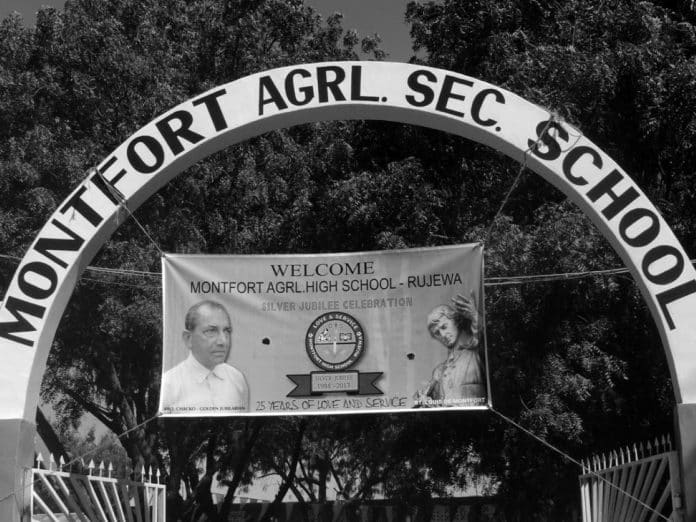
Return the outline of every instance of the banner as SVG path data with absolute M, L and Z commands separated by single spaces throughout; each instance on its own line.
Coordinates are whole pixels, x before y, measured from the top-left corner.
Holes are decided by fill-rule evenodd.
M 163 368 L 159 411 L 165 416 L 272 415 L 403 411 L 407 410 L 486 409 L 490 404 L 483 310 L 483 260 L 481 244 L 403 250 L 332 254 L 231 256 L 205 255 L 166 255 L 163 259 Z

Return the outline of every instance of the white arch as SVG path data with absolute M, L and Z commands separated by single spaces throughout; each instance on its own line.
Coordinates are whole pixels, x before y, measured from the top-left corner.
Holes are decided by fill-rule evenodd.
M 222 148 L 271 130 L 312 121 L 339 119 L 373 119 L 397 121 L 434 128 L 489 145 L 534 170 L 578 204 L 615 248 L 635 277 L 659 329 L 673 381 L 677 403 L 696 403 L 696 358 L 691 353 L 696 341 L 696 323 L 688 313 L 696 308 L 696 274 L 679 242 L 653 205 L 631 179 L 608 156 L 567 124 L 555 121 L 547 111 L 507 91 L 468 76 L 437 69 L 408 64 L 376 62 L 334 62 L 278 68 L 239 79 L 184 102 L 137 131 L 99 165 L 100 175 L 90 174 L 59 207 L 40 232 L 18 267 L 0 310 L 0 351 L 3 357 L 0 381 L 0 419 L 22 419 L 33 422 L 41 380 L 55 331 L 79 275 L 117 226 L 118 204 L 104 184 L 105 179 L 123 195 L 131 211 L 188 166 Z M 528 153 L 541 134 L 541 146 Z

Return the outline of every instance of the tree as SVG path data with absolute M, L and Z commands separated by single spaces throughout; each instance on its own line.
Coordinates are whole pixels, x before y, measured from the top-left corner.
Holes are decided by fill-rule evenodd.
M 251 422 L 151 422 L 137 429 L 155 413 L 160 368 L 159 283 L 146 273 L 159 271 L 159 250 L 127 219 L 94 261 L 102 266 L 144 272 L 138 276 L 85 274 L 71 302 L 52 349 L 43 397 L 53 399 L 67 425 L 89 410 L 118 433 L 132 430 L 122 442 L 132 460 L 170 466 L 172 492 L 182 479 L 191 492 L 201 491 L 191 510 L 210 510 L 195 462 L 206 460 L 206 481 L 216 472 L 229 481 L 231 494 L 255 472 L 280 475 L 279 503 L 289 490 L 307 503 L 327 499 L 333 486 L 348 503 L 370 498 L 378 492 L 426 507 L 433 496 L 470 483 L 473 472 L 493 477 L 510 520 L 573 519 L 578 471 L 493 414 L 329 417 Z M 162 250 L 179 252 L 242 253 L 339 251 L 410 247 L 484 240 L 488 276 L 576 272 L 619 266 L 619 260 L 591 224 L 554 189 L 526 172 L 499 216 L 498 210 L 520 166 L 483 147 L 439 132 L 394 123 L 353 121 L 316 123 L 268 133 L 215 154 L 187 170 L 135 212 Z M 324 22 L 300 1 L 154 2 L 77 0 L 61 11 L 42 10 L 33 31 L 11 16 L 0 23 L 0 120 L 0 185 L 7 196 L 0 221 L 1 251 L 19 256 L 48 215 L 88 169 L 137 128 L 170 107 L 210 87 L 270 67 L 302 62 L 356 58 L 357 36 L 342 31 L 338 15 Z M 693 188 L 694 29 L 692 12 L 674 3 L 579 0 L 564 3 L 518 0 L 410 3 L 406 14 L 421 62 L 480 77 L 554 110 L 617 159 L 661 208 L 691 256 L 696 248 L 696 192 Z M 633 282 L 626 275 L 557 282 L 488 287 L 486 299 L 490 364 L 495 408 L 576 457 L 670 430 L 671 389 L 657 334 Z M 3 282 L 9 279 L 11 266 L 2 264 Z M 381 57 L 373 39 L 363 43 Z
M 235 1 L 215 3 L 96 2 L 78 0 L 67 4 L 65 10 L 44 9 L 39 13 L 35 29 L 26 29 L 16 15 L 3 20 L 0 29 L 0 89 L 3 126 L 0 153 L 1 185 L 8 193 L 0 231 L 3 252 L 20 255 L 42 223 L 81 178 L 84 172 L 136 129 L 162 111 L 209 87 L 267 68 L 295 62 L 357 58 L 354 48 L 361 43 L 355 33 L 343 33 L 338 14 L 324 22 L 315 12 L 298 1 Z M 115 275 L 97 280 L 86 277 L 78 287 L 56 337 L 43 390 L 44 400 L 54 401 L 65 427 L 76 424 L 83 411 L 88 411 L 116 433 L 129 432 L 122 441 L 130 457 L 141 464 L 160 466 L 177 452 L 166 451 L 168 438 L 150 420 L 156 411 L 161 339 L 159 290 L 146 273 L 138 282 Z M 178 251 L 224 251 L 256 248 L 265 241 L 255 232 L 278 219 L 263 215 L 268 191 L 258 191 L 258 182 L 268 175 L 271 203 L 278 210 L 303 189 L 301 176 L 291 183 L 287 194 L 285 176 L 296 176 L 290 163 L 278 177 L 257 172 L 249 144 L 220 154 L 193 168 L 188 179 L 170 187 L 139 212 L 137 219 L 155 223 L 151 230 L 163 249 Z M 159 251 L 129 221 L 97 257 L 96 264 L 146 272 L 158 271 Z M 247 194 L 249 215 L 238 238 L 225 226 L 235 221 L 225 197 L 232 188 Z M 178 206 L 184 190 L 203 181 L 204 190 L 189 191 L 187 204 Z M 293 143 L 287 152 L 281 136 L 279 162 L 288 162 Z M 381 51 L 373 38 L 361 42 L 379 57 Z M 208 183 L 222 176 L 228 178 L 221 186 Z M 177 470 L 178 475 L 190 462 L 188 455 Z M 9 280 L 11 265 L 4 268 L 4 280 Z M 207 204 L 215 198 L 221 203 L 219 209 Z
M 556 112 L 611 154 L 663 209 L 689 253 L 694 251 L 693 229 L 688 232 L 683 225 L 693 222 L 693 190 L 673 194 L 674 183 L 689 185 L 692 174 L 679 166 L 690 155 L 682 147 L 691 131 L 684 119 L 693 96 L 690 89 L 673 91 L 675 77 L 692 78 L 693 12 L 676 4 L 578 1 L 564 3 L 495 1 L 409 4 L 407 12 L 415 47 L 424 52 L 423 62 L 475 76 L 507 88 Z M 496 407 L 548 441 L 577 457 L 670 430 L 672 397 L 664 357 L 656 348 L 660 341 L 637 290 L 629 277 L 605 277 L 574 282 L 492 288 L 487 295 L 488 337 Z M 493 229 L 485 258 L 489 275 L 577 272 L 619 265 L 618 260 L 587 220 L 555 193 L 525 175 Z M 496 422 L 500 431 L 475 445 L 484 466 L 497 477 L 510 520 L 572 518 L 577 470 L 554 455 L 542 453 L 539 446 L 511 427 Z M 511 179 L 516 172 L 501 161 L 483 161 L 480 175 L 493 191 L 493 201 L 502 201 L 494 179 Z M 486 223 L 500 204 L 493 204 L 484 215 L 472 215 L 470 238 L 485 238 Z
M 142 470 L 132 468 L 127 454 L 117 437 L 111 432 L 105 432 L 97 439 L 94 425 L 83 436 L 76 430 L 69 428 L 59 434 L 61 441 L 68 453 L 68 468 L 73 471 L 81 472 L 86 474 L 90 472 L 89 466 L 93 462 L 95 475 L 100 473 L 99 469 L 103 465 L 101 473 L 105 476 L 109 475 L 114 477 L 127 478 L 131 477 L 131 473 L 138 473 Z

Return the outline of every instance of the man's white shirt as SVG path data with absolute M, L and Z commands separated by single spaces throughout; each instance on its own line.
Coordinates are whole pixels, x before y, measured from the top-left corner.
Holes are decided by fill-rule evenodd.
M 248 411 L 249 395 L 248 386 L 244 375 L 234 367 L 225 363 L 221 363 L 210 370 L 199 363 L 190 353 L 188 358 L 164 374 L 160 403 L 163 410 L 174 413 L 178 410 L 185 414 L 193 409 L 202 409 L 207 414 L 218 411 L 222 413 L 232 411 Z

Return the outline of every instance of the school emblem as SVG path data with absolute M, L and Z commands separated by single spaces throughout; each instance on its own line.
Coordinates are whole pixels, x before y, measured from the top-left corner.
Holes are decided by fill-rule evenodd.
M 348 369 L 359 360 L 365 350 L 365 336 L 361 325 L 356 319 L 347 313 L 337 312 L 332 312 L 321 315 L 311 323 L 306 335 L 305 342 L 307 354 L 314 364 L 326 371 L 339 371 Z

